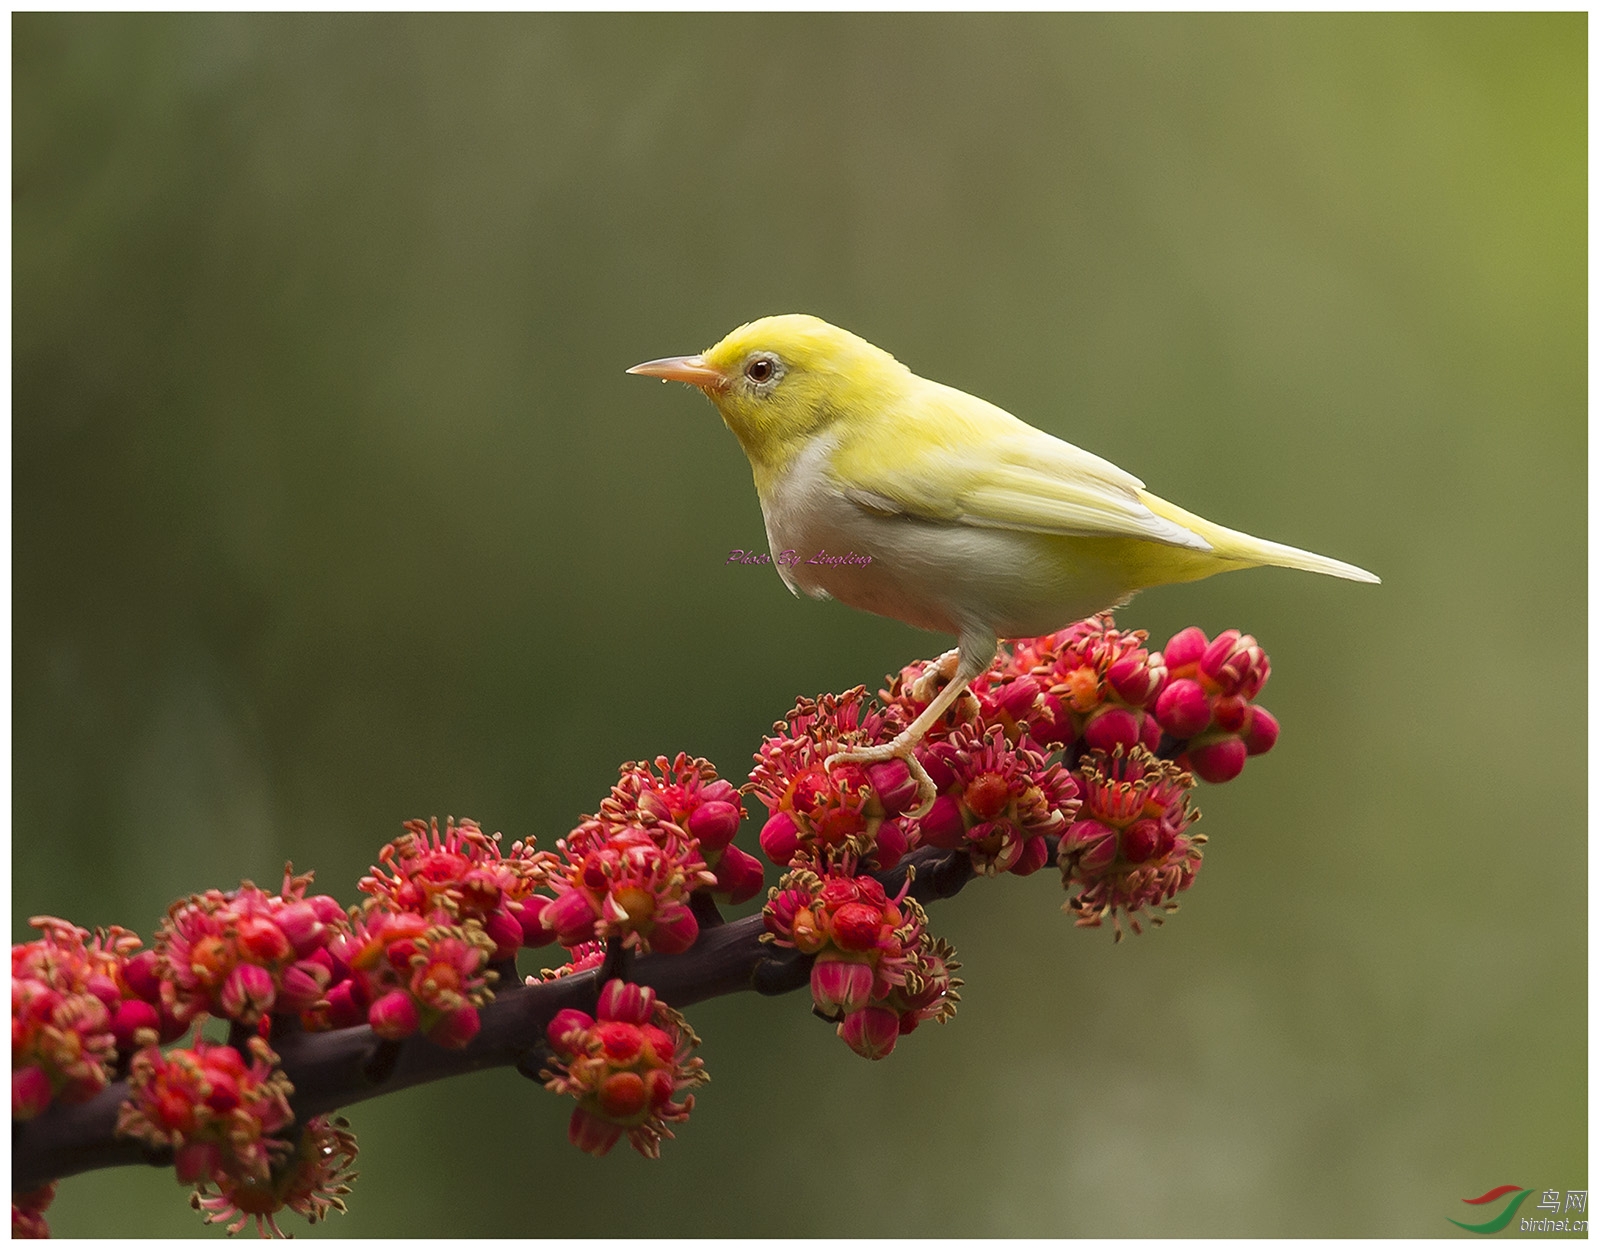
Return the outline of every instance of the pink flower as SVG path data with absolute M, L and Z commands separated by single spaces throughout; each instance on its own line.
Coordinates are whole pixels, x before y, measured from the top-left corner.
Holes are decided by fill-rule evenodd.
M 915 787 L 902 761 L 869 766 L 843 765 L 831 771 L 825 768 L 827 757 L 850 748 L 885 742 L 902 727 L 899 714 L 874 707 L 861 686 L 837 696 L 823 695 L 814 700 L 802 699 L 762 744 L 751 778 L 751 790 L 770 811 L 760 839 L 763 850 L 779 865 L 814 863 L 841 851 L 882 868 L 892 867 L 907 847 L 897 828 L 879 848 L 877 839 L 884 823 L 904 811 L 915 798 Z
M 1270 675 L 1270 660 L 1253 637 L 1230 629 L 1210 641 L 1198 627 L 1189 627 L 1169 641 L 1165 654 L 1173 680 L 1157 702 L 1156 714 L 1168 734 L 1179 741 L 1178 763 L 1208 783 L 1222 783 L 1239 776 L 1247 757 L 1270 751 L 1278 736 L 1278 723 L 1271 714 L 1251 703 Z
M 922 842 L 943 848 L 966 850 L 977 873 L 1035 872 L 1042 864 L 1033 840 L 1058 836 L 1078 809 L 1077 787 L 1071 775 L 1059 764 L 1046 764 L 1046 757 L 1025 734 L 1013 748 L 998 727 L 984 730 L 963 725 L 950 733 L 946 740 L 924 748 L 918 754 L 942 793 L 926 816 L 913 824 Z
M 164 1055 L 152 1046 L 135 1054 L 129 1069 L 129 1096 L 119 1111 L 117 1134 L 174 1149 L 181 1180 L 202 1182 L 236 1178 L 266 1179 L 271 1173 L 271 1159 L 286 1146 L 278 1137 L 294 1120 L 286 1097 L 293 1090 L 284 1074 L 276 1068 L 277 1058 L 260 1038 L 250 1039 L 250 1061 L 235 1048 L 199 1040 L 192 1049 L 174 1049 Z
M 14 1239 L 32 1239 L 49 1238 L 49 1226 L 43 1215 L 55 1196 L 55 1183 L 51 1182 L 28 1192 L 13 1192 L 12 1235 Z
M 1148 652 L 1144 631 L 1118 631 L 1109 614 L 1101 614 L 1037 639 L 1017 641 L 1009 658 L 1003 655 L 974 685 L 988 722 L 1001 726 L 1014 743 L 1025 732 L 1038 743 L 1068 743 L 1079 737 L 1093 750 L 1141 745 L 1154 750 L 1162 733 L 1153 713 L 1169 675 L 1161 655 Z
M 853 1051 L 865 1058 L 873 1060 L 884 1058 L 893 1050 L 899 1035 L 899 1017 L 892 1011 L 884 1007 L 866 1006 L 846 1014 L 837 1026 L 837 1033 Z
M 406 821 L 406 833 L 382 849 L 377 866 L 358 884 L 361 890 L 383 904 L 384 910 L 429 916 L 440 913 L 457 922 L 477 921 L 494 937 L 499 960 L 513 957 L 523 934 L 525 906 L 540 907 L 542 901 L 529 899 L 555 869 L 556 857 L 519 840 L 507 855 L 499 849 L 500 834 L 486 834 L 474 821 L 450 819 L 441 835 L 436 819 Z
M 847 856 L 832 865 L 825 876 L 806 868 L 792 869 L 772 893 L 764 913 L 767 941 L 815 955 L 811 976 L 813 1003 L 817 1014 L 840 1023 L 839 1036 L 862 1055 L 879 1059 L 893 1048 L 893 1040 L 884 1041 L 884 1032 L 910 1032 L 920 1020 L 947 1020 L 955 1011 L 959 981 L 951 976 L 958 966 L 948 945 L 926 934 L 926 913 L 907 895 L 909 881 L 892 900 L 873 876 L 853 876 L 854 863 Z
M 687 1091 L 707 1080 L 702 1061 L 691 1054 L 700 1042 L 683 1017 L 658 1000 L 653 990 L 614 979 L 601 991 L 595 1017 L 573 1010 L 564 1010 L 552 1020 L 546 1032 L 555 1055 L 552 1069 L 542 1073 L 548 1089 L 575 1097 L 579 1103 L 569 1125 L 569 1139 L 581 1150 L 601 1157 L 626 1133 L 635 1149 L 651 1159 L 659 1156 L 661 1139 L 673 1136 L 667 1123 L 687 1120 L 695 1100 Z
M 293 1147 L 276 1154 L 268 1177 L 242 1177 L 229 1174 L 203 1179 L 190 1202 L 201 1213 L 206 1224 L 223 1223 L 230 1235 L 238 1233 L 253 1220 L 260 1235 L 285 1236 L 276 1219 L 280 1211 L 291 1211 L 315 1223 L 334 1211 L 346 1212 L 345 1198 L 356 1175 L 352 1168 L 357 1152 L 356 1140 L 345 1119 L 322 1116 L 309 1119 Z
M 137 936 L 117 927 L 94 934 L 53 917 L 35 917 L 29 922 L 43 933 L 41 938 L 12 947 L 14 1118 L 38 1115 L 54 1098 L 69 1103 L 85 1101 L 108 1084 L 118 1057 L 118 1036 L 113 1022 L 127 992 L 121 971 L 139 942 Z
M 1204 836 L 1187 832 L 1196 815 L 1187 804 L 1193 778 L 1174 763 L 1158 759 L 1139 746 L 1130 752 L 1090 753 L 1081 763 L 1082 808 L 1079 820 L 1073 823 L 1060 840 L 1058 852 L 1064 887 L 1075 892 L 1064 907 L 1075 914 L 1079 926 L 1098 926 L 1109 919 L 1120 941 L 1124 919 L 1137 934 L 1147 910 L 1175 911 L 1174 896 L 1191 885 L 1200 866 Z M 1165 918 L 1156 914 L 1147 918 L 1158 924 Z
M 698 936 L 698 924 L 687 902 L 693 890 L 714 885 L 716 880 L 700 856 L 697 842 L 675 825 L 646 816 L 647 825 L 619 825 L 605 817 L 587 821 L 557 845 L 566 861 L 554 882 L 556 897 L 544 905 L 539 922 L 567 946 L 598 939 L 620 938 L 641 952 L 658 951 L 673 954 L 686 950 Z
M 327 896 L 306 897 L 312 875 L 296 876 L 287 868 L 281 893 L 271 895 L 246 880 L 233 892 L 210 890 L 173 905 L 154 940 L 162 1008 L 177 1021 L 186 1023 L 207 1012 L 251 1025 L 279 1007 L 280 1000 L 293 1012 L 309 1010 L 319 1002 L 327 977 L 310 958 L 348 931 L 349 923 L 338 903 Z

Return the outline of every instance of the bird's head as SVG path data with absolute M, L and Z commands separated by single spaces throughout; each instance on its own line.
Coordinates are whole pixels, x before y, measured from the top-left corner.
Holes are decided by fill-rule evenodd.
M 740 327 L 697 356 L 665 358 L 634 366 L 627 372 L 685 382 L 707 393 L 755 466 L 781 466 L 818 433 L 840 419 L 859 420 L 883 409 L 907 388 L 914 376 L 889 354 L 853 334 L 810 315 L 790 314 L 763 318 Z

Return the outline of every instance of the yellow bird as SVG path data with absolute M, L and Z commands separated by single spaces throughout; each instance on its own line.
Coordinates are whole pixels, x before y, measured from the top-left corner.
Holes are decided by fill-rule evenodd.
M 773 556 L 788 587 L 957 637 L 958 647 L 943 658 L 948 682 L 927 709 L 891 743 L 833 755 L 826 764 L 904 759 L 919 783 L 918 815 L 932 803 L 935 789 L 911 750 L 997 653 L 998 639 L 1042 636 L 1074 620 L 1123 604 L 1141 588 L 1192 581 L 1229 570 L 1272 564 L 1376 584 L 1378 577 L 1353 565 L 1215 525 L 1146 491 L 1142 481 L 1108 461 L 1041 431 L 982 399 L 919 376 L 873 344 L 811 315 L 769 316 L 740 327 L 699 355 L 649 360 L 626 372 L 691 384 L 709 396 L 751 462 Z

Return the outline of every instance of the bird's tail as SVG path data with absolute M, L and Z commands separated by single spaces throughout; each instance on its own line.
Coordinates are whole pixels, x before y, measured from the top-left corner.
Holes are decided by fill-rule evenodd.
M 1152 512 L 1199 535 L 1212 545 L 1214 558 L 1240 565 L 1264 565 L 1304 570 L 1359 582 L 1378 583 L 1382 580 L 1370 572 L 1348 563 L 1283 544 L 1258 538 L 1217 525 L 1146 492 L 1140 492 L 1141 499 Z

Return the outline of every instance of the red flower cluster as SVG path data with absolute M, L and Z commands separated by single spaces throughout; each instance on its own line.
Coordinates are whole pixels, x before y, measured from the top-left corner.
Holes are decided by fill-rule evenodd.
M 277 1136 L 294 1121 L 288 1098 L 293 1086 L 276 1066 L 277 1057 L 260 1037 L 249 1039 L 249 1061 L 236 1048 L 197 1039 L 193 1048 L 177 1048 L 165 1054 L 151 1046 L 134 1055 L 129 1072 L 129 1098 L 120 1108 L 117 1133 L 154 1145 L 172 1147 L 179 1182 L 224 1185 L 232 1179 L 264 1179 L 270 1175 L 273 1154 L 287 1152 L 289 1144 Z
M 356 1140 L 345 1119 L 320 1116 L 308 1120 L 292 1149 L 275 1157 L 268 1178 L 229 1176 L 219 1183 L 217 1193 L 210 1193 L 206 1181 L 202 1181 L 191 1196 L 191 1206 L 201 1213 L 205 1224 L 224 1223 L 230 1236 L 239 1232 L 253 1219 L 260 1236 L 287 1237 L 275 1218 L 284 1210 L 295 1212 L 314 1225 L 331 1211 L 346 1212 L 344 1199 L 357 1175 L 352 1168 L 357 1152 Z
M 854 874 L 854 862 L 846 854 L 821 875 L 808 868 L 793 868 L 773 891 L 763 913 L 767 932 L 762 939 L 812 955 L 811 990 L 817 1013 L 838 1023 L 837 1032 L 855 1052 L 871 1060 L 889 1055 L 900 1035 L 910 1032 L 923 1020 L 945 1021 L 955 1013 L 960 981 L 952 976 L 958 966 L 949 947 L 926 933 L 926 915 L 916 901 L 908 898 L 909 880 L 892 900 L 874 877 Z
M 764 872 L 759 860 L 731 843 L 746 815 L 737 787 L 719 778 L 711 762 L 679 753 L 674 760 L 659 755 L 652 765 L 639 761 L 622 766 L 621 779 L 601 806 L 601 817 L 626 824 L 646 815 L 673 824 L 697 841 L 702 858 L 716 879 L 711 894 L 733 905 L 752 899 L 764 886 Z
M 1061 834 L 1078 809 L 1078 786 L 1060 763 L 1047 763 L 1046 756 L 1023 730 L 1013 746 L 999 725 L 982 732 L 977 726 L 957 726 L 943 740 L 924 745 L 917 756 L 940 792 L 930 812 L 913 823 L 918 842 L 950 850 L 965 849 L 976 872 L 990 876 L 1007 871 L 1024 877 L 1042 868 L 1051 856 L 1046 839 Z
M 869 703 L 861 689 L 802 702 L 761 748 L 749 787 L 771 811 L 760 841 L 776 863 L 822 871 L 834 855 L 855 856 L 881 871 L 918 845 L 967 852 L 977 873 L 1031 875 L 1056 855 L 1074 895 L 1069 907 L 1084 925 L 1111 919 L 1120 938 L 1123 918 L 1139 932 L 1138 915 L 1151 908 L 1173 909 L 1172 898 L 1195 878 L 1203 838 L 1185 833 L 1196 817 L 1184 797 L 1195 776 L 1218 783 L 1237 776 L 1247 756 L 1271 749 L 1279 727 L 1268 712 L 1251 704 L 1271 670 L 1255 639 L 1230 629 L 1211 641 L 1195 626 L 1174 635 L 1164 652 L 1149 651 L 1145 631 L 1120 631 L 1107 613 L 1041 638 L 1015 641 L 913 749 L 938 791 L 932 807 L 921 819 L 903 815 L 914 799 L 914 785 L 901 762 L 826 770 L 822 763 L 834 751 L 886 742 L 930 704 L 954 671 L 950 656 L 907 666 L 880 692 L 881 706 Z M 1143 787 L 1152 809 L 1146 824 L 1103 811 L 1112 787 L 1124 783 Z
M 660 756 L 653 765 L 630 762 L 595 817 L 588 818 L 557 845 L 562 861 L 550 874 L 556 897 L 544 905 L 537 922 L 545 942 L 552 937 L 571 950 L 589 941 L 621 939 L 629 949 L 674 954 L 687 950 L 699 936 L 699 924 L 688 902 L 692 892 L 705 889 L 737 903 L 754 896 L 762 885 L 761 865 L 731 842 L 745 813 L 731 784 L 719 779 L 710 762 L 680 754 L 673 762 Z
M 1058 856 L 1065 888 L 1077 891 L 1063 908 L 1075 914 L 1079 926 L 1098 927 L 1109 918 L 1120 941 L 1124 917 L 1136 934 L 1141 932 L 1140 916 L 1148 909 L 1177 910 L 1174 895 L 1190 887 L 1200 866 L 1205 835 L 1188 833 L 1200 814 L 1189 807 L 1188 796 L 1193 778 L 1172 762 L 1159 759 L 1138 745 L 1130 750 L 1092 751 L 1079 766 L 1083 795 L 1081 816 L 1060 840 Z M 1158 925 L 1165 919 L 1158 914 L 1149 918 Z
M 549 1090 L 578 1099 L 569 1126 L 569 1140 L 581 1150 L 598 1157 L 606 1154 L 625 1132 L 634 1148 L 647 1158 L 658 1158 L 662 1139 L 674 1136 L 666 1123 L 686 1120 L 694 1106 L 694 1095 L 682 1093 L 708 1080 L 701 1060 L 691 1054 L 700 1041 L 682 1016 L 657 999 L 653 990 L 614 979 L 602 989 L 594 1017 L 572 1008 L 559 1011 L 547 1028 L 547 1037 L 555 1056 L 554 1070 L 541 1073 Z
M 498 975 L 489 965 L 513 958 L 525 939 L 528 913 L 543 905 L 534 892 L 544 882 L 556 858 L 518 841 L 507 855 L 474 821 L 448 821 L 442 836 L 436 822 L 406 822 L 406 833 L 380 851 L 379 864 L 358 884 L 368 898 L 349 926 L 329 943 L 325 953 L 333 979 L 323 1003 L 301 1019 L 309 1029 L 340 1027 L 366 1022 L 382 1037 L 398 1041 L 420 1031 L 439 1046 L 462 1048 L 480 1031 L 479 1009 L 493 997 L 491 988 Z
M 137 1053 L 129 1069 L 130 1096 L 119 1111 L 118 1134 L 173 1149 L 178 1181 L 196 1186 L 190 1202 L 208 1222 L 229 1221 L 228 1233 L 237 1233 L 253 1218 L 260 1234 L 283 1236 L 275 1215 L 286 1209 L 315 1222 L 332 1210 L 342 1211 L 356 1153 L 355 1138 L 344 1121 L 316 1116 L 296 1134 L 288 1097 L 294 1091 L 263 1038 L 249 1039 L 249 1061 L 235 1047 L 198 1040 L 192 1049 L 175 1049 L 164 1055 L 153 1046 Z
M 528 913 L 542 907 L 542 898 L 527 902 L 549 873 L 556 857 L 518 841 L 508 856 L 501 853 L 497 835 L 487 835 L 473 820 L 449 821 L 442 837 L 435 820 L 405 822 L 406 833 L 382 849 L 378 866 L 359 882 L 359 889 L 373 899 L 367 908 L 395 915 L 409 915 L 458 924 L 475 920 L 494 944 L 495 961 L 512 959 L 523 942 Z
M 440 1046 L 465 1047 L 480 1029 L 479 1008 L 493 997 L 490 988 L 498 974 L 488 967 L 497 946 L 477 919 L 451 925 L 440 912 L 437 924 L 413 912 L 390 913 L 369 904 L 369 910 L 330 951 L 343 978 L 329 993 L 329 1022 L 336 1026 L 367 1022 L 380 1037 L 397 1041 L 420 1031 Z
M 985 713 L 1007 727 L 1010 736 L 1025 726 L 1038 742 L 1065 745 L 1081 742 L 1088 749 L 1110 750 L 1117 746 L 1157 748 L 1162 730 L 1152 713 L 1155 701 L 1168 677 L 1161 655 L 1145 650 L 1146 632 L 1117 630 L 1109 614 L 1101 614 L 1039 639 L 1019 641 L 1009 659 L 1003 656 L 976 684 Z
M 346 930 L 348 923 L 343 908 L 331 896 L 305 896 L 313 875 L 296 876 L 286 869 L 282 893 L 273 896 L 247 881 L 234 891 L 211 890 L 173 905 L 153 944 L 159 960 L 161 1002 L 177 1021 L 187 1024 L 199 1015 L 212 1014 L 251 1025 L 273 1012 L 298 1015 L 314 1008 L 322 1000 L 333 971 L 325 949 L 330 939 Z
M 67 1103 L 83 1102 L 108 1085 L 119 1067 L 137 1048 L 183 1032 L 160 1007 L 159 984 L 144 975 L 156 957 L 148 951 L 135 956 L 141 940 L 134 933 L 115 926 L 95 934 L 54 917 L 34 917 L 29 922 L 43 937 L 12 947 L 13 1047 L 13 1120 L 31 1120 L 57 1099 Z
M 1252 636 L 1228 629 L 1210 641 L 1198 627 L 1188 627 L 1169 641 L 1164 653 L 1170 680 L 1156 702 L 1155 713 L 1170 736 L 1183 742 L 1177 761 L 1209 783 L 1232 781 L 1242 771 L 1247 756 L 1263 754 L 1275 745 L 1279 732 L 1278 722 L 1269 712 L 1251 703 L 1270 675 L 1270 661 Z
M 51 1182 L 27 1192 L 13 1192 L 12 1211 L 12 1239 L 41 1239 L 50 1237 L 49 1226 L 43 1215 L 55 1196 L 55 1183 Z
M 819 864 L 830 855 L 844 853 L 884 871 L 895 866 L 908 850 L 911 841 L 901 815 L 916 802 L 916 785 L 902 760 L 864 766 L 846 764 L 829 771 L 823 764 L 830 755 L 850 748 L 885 742 L 903 728 L 898 713 L 875 708 L 861 686 L 839 695 L 824 694 L 814 700 L 802 699 L 760 747 L 749 788 L 770 812 L 759 838 L 762 848 L 776 865 Z

